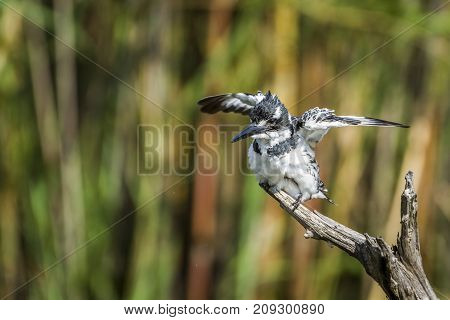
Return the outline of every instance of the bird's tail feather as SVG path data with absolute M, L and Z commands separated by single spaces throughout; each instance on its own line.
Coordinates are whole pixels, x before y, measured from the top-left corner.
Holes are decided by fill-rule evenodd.
M 329 196 L 327 192 L 326 191 L 322 189 L 321 191 L 320 189 L 320 193 L 321 197 L 320 198 L 326 199 L 328 202 L 334 205 L 337 205 Z
M 330 203 L 334 205 L 338 205 L 326 194 L 325 195 L 325 199 Z

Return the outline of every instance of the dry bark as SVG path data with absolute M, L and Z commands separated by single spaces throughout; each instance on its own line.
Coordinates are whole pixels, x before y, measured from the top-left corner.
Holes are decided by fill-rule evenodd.
M 324 241 L 339 248 L 358 260 L 367 272 L 380 286 L 384 291 L 389 299 L 438 299 L 435 294 L 424 272 L 420 250 L 419 237 L 417 222 L 417 197 L 413 185 L 413 174 L 410 170 L 405 177 L 406 182 L 405 189 L 401 197 L 401 231 L 397 238 L 397 244 L 391 246 L 380 237 L 373 237 L 366 233 L 362 234 L 331 219 L 314 210 L 313 211 L 301 204 L 296 209 L 294 204 L 295 200 L 283 191 L 272 192 L 267 186 L 261 185 L 263 189 L 279 202 L 282 208 L 284 209 L 306 229 L 305 238 L 311 238 Z

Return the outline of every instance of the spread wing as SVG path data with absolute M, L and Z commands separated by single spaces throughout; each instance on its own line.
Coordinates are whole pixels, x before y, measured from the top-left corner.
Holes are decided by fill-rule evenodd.
M 408 128 L 409 126 L 393 122 L 368 117 L 346 116 L 337 116 L 333 110 L 316 107 L 307 111 L 302 115 L 296 119 L 298 122 L 299 133 L 308 143 L 314 149 L 316 145 L 320 141 L 330 128 L 352 126 L 365 126 L 388 127 L 397 127 Z
M 206 97 L 198 101 L 198 103 L 201 107 L 201 111 L 203 112 L 212 114 L 220 111 L 227 112 L 233 112 L 242 114 L 247 115 L 253 107 L 265 97 L 259 90 L 257 94 L 239 93 L 231 93 L 213 96 Z

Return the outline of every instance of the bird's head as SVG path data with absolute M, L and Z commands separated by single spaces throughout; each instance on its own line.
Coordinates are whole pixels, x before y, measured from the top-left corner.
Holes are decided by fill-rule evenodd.
M 269 91 L 261 101 L 250 111 L 249 115 L 251 120 L 251 124 L 233 138 L 232 143 L 250 137 L 257 139 L 275 139 L 286 136 L 288 137 L 292 134 L 291 125 L 292 120 L 288 111 L 276 95 L 272 95 Z

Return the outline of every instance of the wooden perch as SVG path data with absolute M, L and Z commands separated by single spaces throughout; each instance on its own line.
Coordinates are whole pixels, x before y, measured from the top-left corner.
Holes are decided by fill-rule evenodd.
M 327 217 L 316 211 L 312 211 L 301 204 L 295 210 L 295 200 L 283 191 L 273 193 L 267 186 L 261 185 L 263 189 L 279 202 L 282 207 L 306 229 L 305 238 L 311 238 L 325 241 L 341 249 L 359 261 L 367 272 L 381 287 L 389 299 L 438 299 L 431 287 L 423 269 L 420 251 L 419 236 L 417 224 L 417 197 L 413 185 L 413 174 L 410 170 L 406 175 L 406 182 L 405 189 L 401 197 L 401 229 L 396 245 L 390 246 L 380 237 L 372 237 L 366 233 L 362 234 L 347 227 Z

